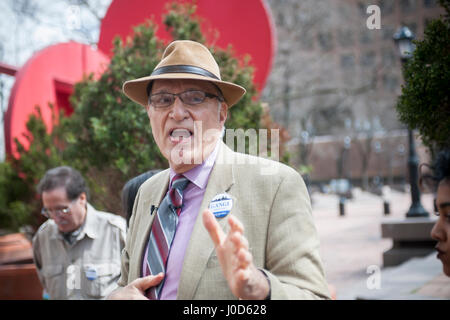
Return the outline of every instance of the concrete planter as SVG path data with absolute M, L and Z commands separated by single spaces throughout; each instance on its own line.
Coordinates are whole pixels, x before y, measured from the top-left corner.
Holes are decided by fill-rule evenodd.
M 18 233 L 0 236 L 0 299 L 5 300 L 42 299 L 42 287 L 39 280 L 33 260 L 31 243 L 23 234 Z

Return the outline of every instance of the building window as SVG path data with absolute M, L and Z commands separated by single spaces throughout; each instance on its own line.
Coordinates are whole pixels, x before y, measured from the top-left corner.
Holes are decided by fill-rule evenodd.
M 383 66 L 387 67 L 391 67 L 396 65 L 396 62 L 398 58 L 392 48 L 384 48 L 382 52 L 382 62 Z
M 303 49 L 309 50 L 313 49 L 314 45 L 314 39 L 310 30 L 309 32 L 305 32 L 299 35 L 298 38 L 301 45 Z
M 379 5 L 381 12 L 382 15 L 388 15 L 394 12 L 395 4 L 394 0 L 380 0 L 379 3 Z
M 371 67 L 375 65 L 376 57 L 376 55 L 374 51 L 368 51 L 363 54 L 361 58 L 361 65 L 364 67 Z
M 340 61 L 341 67 L 342 69 L 353 68 L 355 64 L 355 58 L 353 54 L 343 54 L 342 56 L 341 54 Z
M 397 90 L 399 85 L 398 82 L 398 80 L 396 76 L 391 74 L 384 74 L 383 77 L 383 82 L 384 88 L 390 91 L 391 92 L 393 92 Z
M 337 35 L 338 41 L 340 46 L 345 47 L 347 47 L 353 45 L 353 35 L 351 31 L 349 30 L 345 30 L 339 29 Z
M 406 12 L 408 13 L 414 11 L 416 8 L 416 0 L 401 0 L 400 4 L 401 10 L 402 12 Z
M 392 38 L 394 35 L 395 31 L 394 27 L 385 25 L 387 26 L 383 26 L 383 28 L 381 28 L 381 31 L 383 35 L 383 40 L 387 40 L 392 42 Z
M 363 28 L 360 34 L 360 42 L 363 44 L 367 44 L 372 42 L 375 34 L 375 32 L 366 28 Z
M 417 38 L 417 28 L 418 30 L 417 23 L 415 22 L 409 22 L 407 24 L 406 22 L 406 26 L 416 35 Z
M 367 12 L 366 12 L 368 5 L 371 5 L 369 4 L 368 4 L 363 1 L 359 1 L 358 6 L 359 11 L 358 9 L 359 13 L 360 11 L 361 16 L 365 17 L 367 16 Z
M 423 0 L 423 6 L 427 8 L 432 8 L 436 7 L 437 3 L 437 0 Z
M 329 33 L 319 33 L 318 36 L 318 41 L 323 51 L 329 51 L 333 49 L 333 41 L 332 34 L 328 32 Z

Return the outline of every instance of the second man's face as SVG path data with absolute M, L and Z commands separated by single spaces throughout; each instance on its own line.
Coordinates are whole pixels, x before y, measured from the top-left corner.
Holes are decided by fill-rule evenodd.
M 42 194 L 43 207 L 52 212 L 51 217 L 56 224 L 60 232 L 65 232 L 63 233 L 71 232 L 79 228 L 84 222 L 86 215 L 86 207 L 87 201 L 85 193 L 82 193 L 77 199 L 70 201 L 67 197 L 67 193 L 65 187 L 61 187 L 48 191 L 44 191 Z M 69 209 L 67 213 L 59 213 L 63 209 Z
M 208 97 L 201 103 L 194 105 L 184 104 L 178 96 L 171 106 L 163 108 L 158 108 L 152 105 L 147 106 L 147 111 L 150 121 L 154 138 L 161 152 L 168 160 L 171 167 L 178 173 L 182 173 L 202 163 L 213 150 L 220 135 L 227 116 L 227 105 L 216 98 Z M 191 90 L 197 90 L 202 91 L 208 94 L 219 95 L 218 89 L 213 84 L 206 81 L 194 80 L 155 80 L 152 87 L 151 95 L 162 93 L 168 93 L 177 94 Z

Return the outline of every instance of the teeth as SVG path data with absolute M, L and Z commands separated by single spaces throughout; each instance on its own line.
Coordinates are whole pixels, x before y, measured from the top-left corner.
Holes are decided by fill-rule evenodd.
M 172 137 L 182 137 L 187 138 L 191 136 L 191 134 L 189 130 L 185 129 L 175 129 L 171 134 Z

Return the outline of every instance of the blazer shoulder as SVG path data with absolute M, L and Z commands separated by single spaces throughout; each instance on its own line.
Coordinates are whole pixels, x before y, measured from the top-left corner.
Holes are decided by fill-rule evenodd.
M 154 187 L 160 188 L 162 184 L 166 183 L 168 181 L 169 173 L 170 169 L 166 169 L 157 173 L 145 181 L 141 186 L 139 192 L 143 193 L 152 192 Z
M 263 178 L 267 179 L 274 178 L 278 179 L 291 178 L 300 178 L 301 180 L 301 175 L 293 168 L 285 164 L 275 160 L 251 155 L 234 152 L 234 163 L 238 165 L 243 164 L 245 165 L 241 168 L 247 172 L 253 170 L 255 175 L 259 175 Z M 235 166 L 236 168 L 240 166 Z

